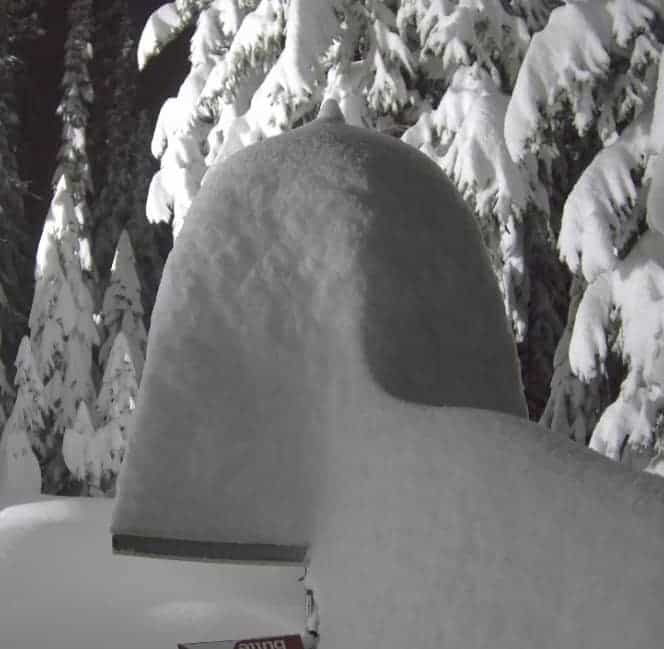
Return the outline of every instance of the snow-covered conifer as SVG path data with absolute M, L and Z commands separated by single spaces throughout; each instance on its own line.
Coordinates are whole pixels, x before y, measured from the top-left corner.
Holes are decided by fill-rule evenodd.
M 60 450 L 61 438 L 65 428 L 74 420 L 79 400 L 93 401 L 95 391 L 92 370 L 92 346 L 99 344 L 98 335 L 93 318 L 93 307 L 91 295 L 84 279 L 80 261 L 79 227 L 67 179 L 64 174 L 59 179 L 38 247 L 35 276 L 36 280 L 35 292 L 29 322 L 30 330 L 41 377 L 44 382 L 44 395 L 50 414 L 47 424 L 45 456 L 39 458 L 44 467 L 44 487 L 46 492 L 57 492 L 66 478 L 63 472 Z
M 81 484 L 83 493 L 94 496 L 101 495 L 112 496 L 126 448 L 138 389 L 135 369 L 128 341 L 121 330 L 115 337 L 109 356 L 100 392 L 97 399 L 95 420 L 100 424 L 96 429 L 85 401 L 80 401 L 75 419 L 65 432 L 63 442 L 63 456 L 68 469 Z
M 102 309 L 103 322 L 107 338 L 100 348 L 99 357 L 102 364 L 106 367 L 106 362 L 117 334 L 123 332 L 131 349 L 137 375 L 140 379 L 146 347 L 147 336 L 143 320 L 143 311 L 140 282 L 136 270 L 136 261 L 128 233 L 123 229 L 119 239 L 112 265 L 110 282 L 105 292 Z
M 109 356 L 96 406 L 98 419 L 101 423 L 97 433 L 99 440 L 94 449 L 100 453 L 101 480 L 100 485 L 105 493 L 113 493 L 117 476 L 119 472 L 129 438 L 138 389 L 136 372 L 130 345 L 124 333 L 120 331 L 115 337 Z
M 4 479 L 6 488 L 23 486 L 32 488 L 36 485 L 36 493 L 40 492 L 42 483 L 41 472 L 39 468 L 42 459 L 48 457 L 49 437 L 44 433 L 48 414 L 43 395 L 43 387 L 33 354 L 30 339 L 26 336 L 21 341 L 15 362 L 16 372 L 14 382 L 17 388 L 17 394 L 12 411 L 5 424 L 0 447 L 0 484 Z M 26 474 L 21 477 L 22 471 Z
M 92 30 L 91 0 L 74 0 L 70 5 L 68 13 L 69 29 L 65 44 L 65 67 L 62 82 L 63 95 L 57 111 L 63 121 L 62 141 L 58 156 L 59 163 L 54 175 L 53 184 L 57 183 L 61 175 L 66 174 L 71 184 L 72 195 L 75 203 L 79 203 L 92 188 L 92 181 L 86 147 L 86 128 L 89 117 L 89 107 L 94 98 L 94 94 L 87 65 L 92 58 L 91 30 Z
M 66 429 L 63 437 L 62 450 L 64 460 L 67 467 L 74 478 L 82 483 L 82 494 L 90 494 L 92 486 L 93 496 L 95 489 L 100 490 L 101 471 L 99 458 L 94 455 L 96 438 L 95 431 L 86 402 L 81 400 L 78 407 L 75 419 L 70 427 Z
M 638 454 L 654 452 L 663 376 L 653 359 L 659 354 L 658 314 L 663 242 L 655 230 L 657 217 L 648 201 L 649 175 L 655 164 L 651 129 L 658 63 L 663 43 L 658 40 L 656 24 L 664 18 L 664 8 L 648 0 L 638 0 L 632 3 L 572 2 L 554 10 L 546 27 L 535 36 L 523 63 L 506 116 L 506 141 L 516 161 L 533 152 L 550 167 L 564 158 L 565 146 L 558 127 L 566 119 L 582 138 L 593 134 L 600 148 L 578 176 L 569 195 L 565 196 L 558 242 L 561 256 L 572 272 L 582 276 L 573 286 L 587 285 L 576 310 L 571 309 L 565 335 L 560 342 L 551 396 L 543 421 L 617 460 L 626 450 Z M 608 386 L 609 393 L 601 395 L 600 385 Z M 616 359 L 622 359 L 624 367 L 615 369 Z M 619 390 L 610 387 L 622 381 Z
M 62 81 L 63 95 L 58 111 L 63 123 L 61 147 L 58 156 L 58 166 L 54 175 L 55 192 L 38 251 L 37 283 L 31 316 L 31 334 L 34 341 L 42 347 L 39 329 L 34 327 L 39 320 L 40 308 L 44 314 L 43 321 L 50 321 L 48 341 L 61 339 L 65 343 L 57 345 L 57 355 L 51 367 L 42 366 L 43 371 L 50 372 L 45 387 L 52 416 L 49 432 L 56 449 L 45 473 L 45 490 L 58 492 L 66 479 L 66 468 L 62 460 L 60 448 L 63 432 L 74 421 L 80 401 L 92 402 L 95 393 L 92 347 L 100 342 L 93 317 L 94 305 L 91 289 L 95 288 L 96 269 L 93 263 L 90 241 L 91 216 L 87 204 L 87 196 L 92 190 L 92 180 L 86 147 L 89 107 L 94 97 L 88 66 L 92 56 L 92 0 L 75 0 L 69 5 L 68 18 L 69 28 L 65 45 L 65 68 Z M 60 277 L 46 282 L 46 303 L 42 289 L 45 278 L 40 277 L 40 259 L 50 259 L 52 268 L 60 267 Z
M 14 502 L 19 502 L 32 499 L 40 494 L 42 484 L 40 468 L 25 431 L 9 420 L 0 437 L 0 505 L 5 506 Z
M 87 129 L 90 107 L 95 97 L 88 68 L 93 55 L 92 44 L 92 0 L 72 0 L 68 10 L 68 30 L 65 46 L 64 74 L 62 80 L 62 97 L 56 111 L 62 121 L 62 134 L 57 166 L 51 182 L 55 188 L 62 178 L 66 177 L 78 225 L 78 261 L 89 289 L 94 289 L 97 271 L 93 262 L 91 240 L 91 216 L 86 197 L 93 191 L 92 175 L 87 150 Z
M 152 151 L 162 164 L 152 181 L 146 208 L 149 219 L 154 222 L 172 222 L 175 236 L 179 231 L 190 204 L 197 192 L 207 167 L 246 145 L 276 134 L 315 117 L 322 100 L 329 97 L 337 99 L 349 122 L 386 129 L 401 121 L 404 111 L 417 110 L 420 95 L 414 90 L 415 76 L 414 59 L 398 33 L 395 12 L 383 0 L 367 0 L 361 3 L 346 3 L 341 0 L 296 0 L 289 3 L 282 0 L 237 3 L 213 2 L 200 13 L 192 43 L 191 70 L 178 95 L 165 101 L 155 129 Z
M 500 1 L 488 3 L 481 0 L 467 0 L 463 2 L 426 2 L 422 0 L 404 0 L 401 4 L 398 15 L 398 21 L 401 32 L 407 37 L 416 41 L 420 64 L 429 79 L 450 80 L 458 69 L 476 64 L 486 70 L 499 90 L 508 90 L 512 87 L 530 39 L 527 23 L 515 12 L 508 12 Z
M 660 47 L 654 29 L 656 21 L 661 19 L 662 7 L 656 0 L 634 0 L 630 2 L 613 2 L 603 0 L 596 2 L 573 1 L 555 9 L 544 29 L 534 35 L 515 84 L 506 116 L 505 129 L 507 146 L 514 160 L 521 160 L 528 150 L 538 152 L 551 136 L 559 112 L 569 110 L 575 128 L 581 136 L 590 128 L 596 128 L 603 142 L 611 142 L 621 128 L 639 115 L 653 95 Z M 620 75 L 610 74 L 615 69 L 625 69 Z

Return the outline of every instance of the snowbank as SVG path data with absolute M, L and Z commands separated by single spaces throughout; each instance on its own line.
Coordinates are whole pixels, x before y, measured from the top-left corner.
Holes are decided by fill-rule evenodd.
M 299 633 L 304 627 L 304 589 L 298 581 L 303 569 L 221 565 L 116 556 L 112 555 L 109 529 L 112 501 L 104 499 L 50 498 L 42 497 L 42 501 L 0 509 L 0 649 L 175 649 L 178 642 L 230 639 L 249 636 Z

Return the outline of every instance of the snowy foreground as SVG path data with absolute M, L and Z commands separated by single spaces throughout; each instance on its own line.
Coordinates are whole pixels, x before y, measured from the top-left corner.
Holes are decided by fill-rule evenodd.
M 304 625 L 304 588 L 298 580 L 303 572 L 302 568 L 199 563 L 112 555 L 109 530 L 112 501 L 104 499 L 44 498 L 40 501 L 0 509 L 0 649 L 175 649 L 178 642 L 234 639 L 251 636 L 301 632 Z

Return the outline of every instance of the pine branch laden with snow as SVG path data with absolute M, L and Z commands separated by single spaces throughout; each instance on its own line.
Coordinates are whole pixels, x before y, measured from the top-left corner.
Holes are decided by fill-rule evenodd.
M 652 112 L 645 112 L 633 123 L 611 144 L 598 153 L 574 186 L 564 205 L 559 241 L 560 255 L 574 273 L 581 271 L 587 281 L 591 281 L 601 273 L 613 268 L 630 243 L 637 237 L 643 221 L 643 213 L 637 207 L 643 189 L 641 180 L 645 171 L 650 145 L 649 140 Z
M 572 370 L 576 376 L 586 381 L 603 373 L 608 351 L 606 332 L 610 318 L 620 326 L 616 346 L 628 368 L 618 397 L 603 413 L 592 435 L 590 447 L 614 459 L 620 459 L 626 442 L 635 450 L 652 449 L 656 441 L 653 436 L 657 415 L 664 406 L 664 344 L 664 235 L 654 231 L 648 231 L 643 235 L 624 259 L 618 262 L 614 268 L 599 275 L 589 286 L 580 303 L 569 348 L 569 358 Z
M 545 28 L 534 36 L 518 74 L 506 115 L 505 132 L 507 145 L 513 160 L 521 160 L 527 151 L 538 153 L 549 137 L 557 115 L 569 104 L 577 132 L 582 136 L 593 126 L 599 128 L 602 139 L 608 143 L 616 134 L 616 123 L 637 115 L 651 97 L 652 85 L 647 82 L 661 46 L 654 37 L 653 26 L 655 21 L 664 19 L 664 8 L 655 0 L 604 0 L 596 2 L 583 2 L 579 0 L 565 4 L 552 12 Z M 614 84 L 611 70 L 627 61 L 627 70 Z
M 211 4 L 211 0 L 177 0 L 174 2 L 166 3 L 153 12 L 148 19 L 143 29 L 137 48 L 137 59 L 139 70 L 143 69 L 151 59 L 156 56 L 194 21 L 199 12 Z
M 172 222 L 176 236 L 207 168 L 241 148 L 313 118 L 324 98 L 337 98 L 349 123 L 390 128 L 404 111 L 419 108 L 419 96 L 411 88 L 416 75 L 414 58 L 398 34 L 395 13 L 382 0 L 364 0 L 361 4 L 339 0 L 293 0 L 262 0 L 258 3 L 213 2 L 201 12 L 192 42 L 191 57 L 192 67 L 176 98 L 170 98 L 163 107 L 153 136 L 152 153 L 161 160 L 161 168 L 151 183 L 146 208 L 149 220 L 156 222 Z
M 454 182 L 464 197 L 474 208 L 494 262 L 494 268 L 502 290 L 507 314 L 512 321 L 516 339 L 522 340 L 526 332 L 528 296 L 526 288 L 522 221 L 527 205 L 535 203 L 539 199 L 532 193 L 525 170 L 514 165 L 507 151 L 503 137 L 503 123 L 508 97 L 500 92 L 487 72 L 476 64 L 470 68 L 460 68 L 455 74 L 451 84 L 435 111 L 424 113 L 415 125 L 406 131 L 401 140 L 421 150 L 434 160 Z
M 128 233 L 124 229 L 120 236 L 111 268 L 111 278 L 105 293 L 102 308 L 102 317 L 106 335 L 106 339 L 100 348 L 99 357 L 102 366 L 106 367 L 108 357 L 117 334 L 123 332 L 131 348 L 137 376 L 140 381 L 145 355 L 147 336 L 143 320 L 144 313 L 141 298 L 141 288 L 136 269 L 136 261 Z
M 527 24 L 520 16 L 507 12 L 502 3 L 484 0 L 434 0 L 427 2 L 420 0 L 405 0 L 401 4 L 398 14 L 399 31 L 406 40 L 410 31 L 418 42 L 419 62 L 428 77 L 450 81 L 458 68 L 478 64 L 488 72 L 498 88 L 512 88 L 530 40 Z

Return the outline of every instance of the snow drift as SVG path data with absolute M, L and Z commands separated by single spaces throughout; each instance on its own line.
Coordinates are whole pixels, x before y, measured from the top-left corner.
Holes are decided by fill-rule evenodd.
M 217 565 L 115 556 L 111 551 L 108 531 L 113 501 L 99 498 L 44 498 L 40 501 L 0 510 L 0 649 L 175 649 L 178 642 L 198 642 L 245 637 L 252 634 L 267 635 L 300 632 L 304 623 L 304 589 L 298 581 L 304 571 L 300 568 Z

